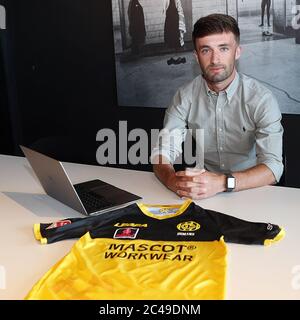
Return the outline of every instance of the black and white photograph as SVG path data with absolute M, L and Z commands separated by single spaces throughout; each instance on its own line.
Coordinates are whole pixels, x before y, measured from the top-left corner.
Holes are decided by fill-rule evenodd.
M 211 13 L 223 13 L 231 15 L 237 20 L 241 33 L 241 45 L 243 53 L 237 65 L 239 71 L 258 80 L 267 86 L 275 94 L 283 113 L 300 113 L 300 93 L 298 89 L 298 84 L 300 80 L 300 67 L 297 50 L 294 46 L 296 39 L 296 32 L 293 22 L 295 15 L 296 0 L 228 0 L 224 1 L 214 0 L 112 0 L 112 4 L 118 105 L 122 107 L 144 107 L 167 108 L 177 88 L 191 80 L 201 72 L 193 54 L 192 29 L 197 19 Z

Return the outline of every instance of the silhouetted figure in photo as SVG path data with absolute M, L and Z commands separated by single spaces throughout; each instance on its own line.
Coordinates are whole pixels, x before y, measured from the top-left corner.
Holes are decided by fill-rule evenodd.
M 132 43 L 131 41 L 131 46 L 132 54 L 136 55 L 140 53 L 141 46 L 145 43 L 146 32 L 145 25 L 144 14 L 143 9 L 141 5 L 138 0 L 131 0 L 128 7 L 129 29 L 129 33 L 131 37 Z
M 177 51 L 181 50 L 184 46 L 184 34 L 186 31 L 185 21 L 184 14 L 182 7 L 181 0 L 165 0 L 164 6 L 164 10 L 166 17 L 165 16 L 164 35 L 164 40 L 167 47 L 173 49 Z M 176 64 L 185 63 L 186 61 L 185 57 L 172 57 L 167 61 L 168 65 L 172 64 Z
M 268 27 L 272 26 L 270 24 L 270 12 L 271 4 L 271 0 L 262 0 L 261 5 L 261 24 L 258 26 L 260 27 L 264 26 L 264 17 L 266 6 L 267 8 L 267 13 L 266 11 L 267 17 L 267 19 Z

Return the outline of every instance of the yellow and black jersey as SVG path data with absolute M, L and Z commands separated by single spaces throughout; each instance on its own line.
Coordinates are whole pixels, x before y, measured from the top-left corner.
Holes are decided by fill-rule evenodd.
M 202 208 L 189 199 L 181 205 L 156 205 L 134 204 L 125 208 L 95 216 L 84 218 L 67 219 L 52 223 L 34 225 L 35 238 L 45 244 L 67 239 L 81 237 L 75 244 L 69 253 L 50 269 L 31 290 L 26 298 L 31 299 L 192 299 L 223 299 L 225 295 L 226 267 L 226 242 L 263 245 L 279 240 L 284 236 L 284 231 L 279 226 L 269 223 L 261 223 L 245 221 L 222 213 Z

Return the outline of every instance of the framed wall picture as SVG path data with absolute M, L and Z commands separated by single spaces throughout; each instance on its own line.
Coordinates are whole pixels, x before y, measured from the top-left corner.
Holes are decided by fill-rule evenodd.
M 193 24 L 201 17 L 213 13 L 224 13 L 233 16 L 238 22 L 241 33 L 242 56 L 237 64 L 238 70 L 260 81 L 273 91 L 278 100 L 282 113 L 300 113 L 300 92 L 297 85 L 300 80 L 300 66 L 295 57 L 299 55 L 300 47 L 296 42 L 297 31 L 295 27 L 295 17 L 298 13 L 296 0 L 228 0 L 224 1 L 214 0 L 112 0 L 112 6 L 116 71 L 118 102 L 119 107 L 143 107 L 164 108 L 168 107 L 177 89 L 190 81 L 201 73 L 199 66 L 195 59 L 192 37 Z

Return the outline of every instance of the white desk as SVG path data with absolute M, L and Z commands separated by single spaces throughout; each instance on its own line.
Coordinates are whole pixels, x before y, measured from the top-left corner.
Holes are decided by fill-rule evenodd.
M 284 227 L 286 231 L 286 237 L 280 242 L 269 247 L 228 244 L 228 262 L 227 299 L 300 299 L 300 189 L 273 187 L 269 186 L 235 193 L 228 193 L 220 194 L 212 198 L 196 202 L 203 207 L 226 213 L 247 220 L 276 223 Z M 81 215 L 46 195 L 25 159 L 20 157 L 0 156 L 0 299 L 23 299 L 33 285 L 49 268 L 69 251 L 75 240 L 64 241 L 48 245 L 40 245 L 34 238 L 32 230 L 33 223 L 54 221 L 61 218 L 74 217 L 80 217 Z M 180 199 L 158 182 L 152 173 L 67 163 L 65 167 L 73 183 L 97 178 L 105 180 L 120 187 L 142 196 L 145 203 L 181 203 Z

